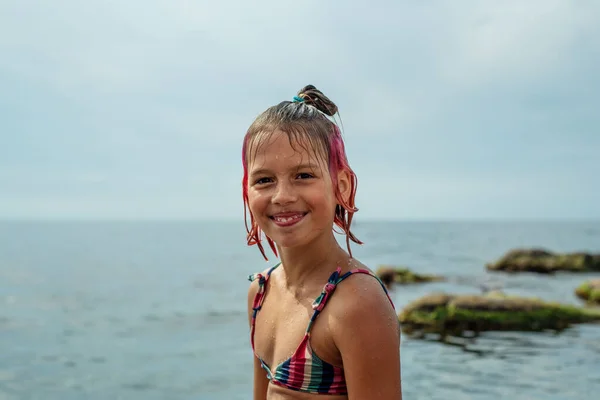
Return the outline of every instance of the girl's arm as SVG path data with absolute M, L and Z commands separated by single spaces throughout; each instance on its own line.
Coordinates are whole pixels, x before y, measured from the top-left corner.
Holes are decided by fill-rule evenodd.
M 264 371 L 261 366 L 260 362 L 257 357 L 253 355 L 254 362 L 253 363 L 254 376 L 253 381 L 253 400 L 267 400 L 267 390 L 269 382 Z M 250 326 L 253 312 L 253 305 L 254 299 L 258 290 L 258 281 L 254 280 L 251 284 L 248 293 L 248 320 Z
M 365 399 L 376 400 L 402 400 L 400 356 L 400 331 L 397 315 L 378 282 L 370 276 L 357 276 L 347 280 L 347 285 L 341 285 L 336 290 L 338 310 L 333 310 L 336 316 L 332 324 L 333 339 L 342 356 L 349 400 Z

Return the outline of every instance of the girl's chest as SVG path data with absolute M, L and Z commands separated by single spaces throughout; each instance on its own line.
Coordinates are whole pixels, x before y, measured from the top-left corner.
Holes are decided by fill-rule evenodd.
M 270 368 L 272 372 L 280 364 L 292 356 L 306 337 L 314 311 L 310 300 L 300 302 L 294 298 L 271 293 L 266 296 L 262 306 L 256 317 L 254 337 L 255 351 Z M 341 357 L 333 342 L 327 321 L 328 316 L 325 308 L 310 326 L 310 337 L 305 340 L 310 340 L 310 347 L 320 358 L 335 365 L 341 365 Z

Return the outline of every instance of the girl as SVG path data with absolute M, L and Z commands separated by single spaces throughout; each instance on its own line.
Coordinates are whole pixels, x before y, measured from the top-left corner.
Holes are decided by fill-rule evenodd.
M 250 227 L 246 221 L 248 245 L 256 245 L 267 260 L 261 237 L 263 233 L 272 250 L 282 261 L 266 271 L 250 276 L 251 283 L 248 294 L 248 313 L 252 348 L 254 352 L 254 399 L 310 399 L 325 395 L 332 400 L 401 399 L 400 344 L 400 330 L 393 304 L 380 280 L 365 266 L 351 256 L 350 241 L 361 244 L 349 228 L 356 209 L 354 203 L 357 179 L 348 163 L 340 130 L 331 119 L 337 112 L 337 106 L 310 84 L 302 89 L 292 101 L 285 101 L 266 110 L 253 122 L 244 138 L 242 154 L 244 173 L 242 185 L 245 210 L 250 215 Z M 346 237 L 347 253 L 337 242 L 333 233 L 334 224 L 342 229 Z

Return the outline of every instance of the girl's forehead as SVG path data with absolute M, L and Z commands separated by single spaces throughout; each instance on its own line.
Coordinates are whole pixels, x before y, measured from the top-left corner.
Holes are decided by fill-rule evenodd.
M 250 164 L 263 164 L 267 163 L 288 164 L 300 164 L 309 163 L 317 165 L 323 163 L 324 160 L 319 150 L 305 138 L 292 138 L 285 133 L 276 131 L 271 134 L 256 138 L 249 149 L 249 160 Z

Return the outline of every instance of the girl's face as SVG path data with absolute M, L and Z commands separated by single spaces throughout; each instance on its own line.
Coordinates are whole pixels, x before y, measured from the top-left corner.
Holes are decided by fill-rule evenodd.
M 299 143 L 292 148 L 287 133 L 276 131 L 269 138 L 268 142 L 262 145 L 257 153 L 249 160 L 248 171 L 248 206 L 262 231 L 281 247 L 295 247 L 305 245 L 313 241 L 325 233 L 331 233 L 337 201 L 327 163 L 324 157 L 304 149 L 306 143 Z M 349 188 L 349 180 L 346 173 L 339 173 L 338 184 L 342 194 Z

